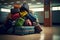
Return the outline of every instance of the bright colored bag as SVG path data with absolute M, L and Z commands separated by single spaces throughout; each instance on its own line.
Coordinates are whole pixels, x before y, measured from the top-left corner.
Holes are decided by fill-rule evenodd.
M 20 11 L 21 10 L 17 8 L 15 9 L 11 9 L 11 14 L 19 13 Z
M 27 15 L 29 13 L 26 11 L 22 11 L 24 12 L 20 12 L 21 17 L 23 17 Z
M 19 13 L 14 13 L 16 14 L 11 14 L 12 21 L 13 20 L 15 20 L 19 18 L 20 17 Z
M 23 18 L 19 18 L 16 23 L 16 26 L 23 26 L 25 20 Z

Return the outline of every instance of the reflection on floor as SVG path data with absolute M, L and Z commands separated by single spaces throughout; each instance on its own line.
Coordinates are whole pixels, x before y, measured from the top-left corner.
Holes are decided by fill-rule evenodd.
M 60 27 L 56 26 L 58 27 L 42 27 L 43 31 L 39 34 L 33 34 L 21 36 L 17 35 L 0 35 L 0 40 L 60 40 Z

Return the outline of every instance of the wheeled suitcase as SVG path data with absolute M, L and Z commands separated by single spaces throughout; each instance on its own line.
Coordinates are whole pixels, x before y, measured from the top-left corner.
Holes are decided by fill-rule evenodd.
M 29 12 L 27 16 L 26 17 L 26 18 L 31 20 L 32 22 L 36 22 L 36 18 L 30 13 Z
M 21 35 L 28 34 L 33 34 L 34 32 L 34 26 L 26 26 L 18 27 L 20 26 L 16 27 L 15 28 L 15 34 L 23 34 Z

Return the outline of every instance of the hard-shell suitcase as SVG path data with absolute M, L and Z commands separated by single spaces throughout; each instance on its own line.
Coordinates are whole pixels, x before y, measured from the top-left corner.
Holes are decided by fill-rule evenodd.
M 29 14 L 25 17 L 31 20 L 32 22 L 36 22 L 36 18 L 30 13 L 27 13 Z
M 15 28 L 15 34 L 30 34 L 34 33 L 35 29 L 34 31 L 34 26 L 25 26 L 19 27 L 20 26 L 16 27 Z

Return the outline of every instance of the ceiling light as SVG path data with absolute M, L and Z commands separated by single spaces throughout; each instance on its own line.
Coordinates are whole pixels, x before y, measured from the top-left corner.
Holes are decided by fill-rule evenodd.
M 41 2 L 37 2 L 36 4 L 41 4 Z
M 35 11 L 44 11 L 44 8 L 30 8 L 30 10 Z
M 52 7 L 53 12 L 55 10 L 60 10 L 60 7 Z
M 14 2 L 9 3 L 12 4 L 14 4 Z
M 9 3 L 5 3 L 3 4 L 7 4 Z
M 30 1 L 34 1 L 36 0 L 32 0 Z
M 28 3 L 28 5 L 33 5 L 30 3 Z

